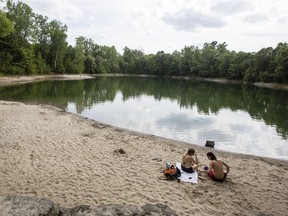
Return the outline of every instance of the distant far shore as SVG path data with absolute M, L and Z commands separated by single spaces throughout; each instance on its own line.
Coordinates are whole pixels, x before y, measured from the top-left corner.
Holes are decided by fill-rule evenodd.
M 133 74 L 78 74 L 65 74 L 61 75 L 45 75 L 17 76 L 0 76 L 0 86 L 10 85 L 15 84 L 27 83 L 36 81 L 51 80 L 71 80 L 90 79 L 95 77 L 99 77 L 103 76 L 103 77 L 126 76 L 149 77 L 156 77 L 155 75 Z M 232 84 L 240 84 L 257 86 L 258 87 L 274 89 L 284 90 L 288 91 L 288 84 L 258 82 L 254 83 L 243 82 L 238 80 L 230 80 L 222 78 L 203 78 L 197 77 L 181 76 L 172 76 L 167 78 L 177 79 L 194 80 L 213 82 Z
M 83 74 L 83 75 L 76 74 L 74 75 L 43 75 L 19 76 L 0 76 L 0 86 L 3 86 L 15 84 L 27 83 L 31 82 L 49 80 L 71 80 L 90 79 L 95 77 L 91 77 L 93 76 Z

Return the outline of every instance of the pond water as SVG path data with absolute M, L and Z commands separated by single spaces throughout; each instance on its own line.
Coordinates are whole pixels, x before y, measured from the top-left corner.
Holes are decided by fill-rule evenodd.
M 89 80 L 67 81 L 51 81 L 32 83 L 14 86 L 0 87 L 0 99 L 34 103 L 51 104 L 80 115 L 105 123 L 132 130 L 204 146 L 207 139 L 215 141 L 215 149 L 234 152 L 288 160 L 288 92 L 284 91 L 261 88 L 250 86 L 223 84 L 185 80 L 127 77 L 102 77 Z

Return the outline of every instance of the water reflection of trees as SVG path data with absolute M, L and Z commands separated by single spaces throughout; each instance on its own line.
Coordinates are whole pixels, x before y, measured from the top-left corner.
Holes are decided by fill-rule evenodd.
M 252 118 L 264 120 L 266 124 L 276 126 L 277 131 L 287 140 L 288 134 L 288 95 L 286 91 L 274 90 L 249 86 L 222 84 L 207 82 L 200 82 L 185 80 L 179 80 L 148 78 L 116 77 L 108 77 L 104 78 L 98 78 L 91 80 L 67 81 L 52 81 L 35 83 L 9 87 L 2 88 L 0 92 L 0 98 L 6 100 L 26 101 L 36 103 L 42 103 L 55 105 L 65 109 L 68 103 L 74 103 L 79 114 L 85 109 L 90 108 L 96 104 L 114 100 L 117 92 L 121 92 L 123 96 L 124 101 L 129 99 L 146 95 L 152 96 L 157 100 L 164 98 L 168 98 L 172 100 L 176 100 L 180 107 L 187 108 L 197 107 L 199 112 L 206 114 L 215 113 L 224 108 L 234 111 L 241 110 L 248 112 Z

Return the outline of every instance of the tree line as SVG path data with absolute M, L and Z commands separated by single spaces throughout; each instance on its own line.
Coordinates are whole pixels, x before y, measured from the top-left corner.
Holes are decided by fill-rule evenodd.
M 105 46 L 99 45 L 92 40 L 83 36 L 78 37 L 74 46 L 69 45 L 67 41 L 67 26 L 56 20 L 49 21 L 48 17 L 33 12 L 32 8 L 28 5 L 20 1 L 15 3 L 11 0 L 6 0 L 4 9 L 0 9 L 0 74 L 9 75 L 57 74 L 106 74 L 111 73 L 134 74 L 144 74 L 162 76 L 181 76 L 215 78 L 223 78 L 251 82 L 263 82 L 288 83 L 288 44 L 285 42 L 281 42 L 274 48 L 270 47 L 264 48 L 257 52 L 229 51 L 225 42 L 221 43 L 215 41 L 204 43 L 202 48 L 195 46 L 185 46 L 180 51 L 176 50 L 172 53 L 166 53 L 163 51 L 159 51 L 155 54 L 146 54 L 139 50 L 125 47 L 122 55 L 116 50 L 115 46 Z

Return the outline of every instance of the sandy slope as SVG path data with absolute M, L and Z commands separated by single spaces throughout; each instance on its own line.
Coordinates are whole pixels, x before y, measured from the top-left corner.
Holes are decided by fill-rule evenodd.
M 197 185 L 186 183 L 169 182 L 157 179 L 162 175 L 161 170 L 167 161 L 174 163 L 181 160 L 182 156 L 191 145 L 157 137 L 119 129 L 71 114 L 50 106 L 28 105 L 0 100 L 0 194 L 21 194 L 48 198 L 55 202 L 67 207 L 79 204 L 95 205 L 101 203 L 113 203 L 142 205 L 148 203 L 160 203 L 167 204 L 180 215 L 256 215 L 260 213 L 275 215 L 287 215 L 288 209 L 288 161 L 283 161 L 258 157 L 227 153 L 214 150 L 215 154 L 231 165 L 231 170 L 225 183 L 216 183 L 207 178 L 200 180 Z M 194 146 L 202 163 L 207 163 L 206 152 L 212 150 L 202 147 Z M 113 151 L 122 148 L 126 154 L 120 154 Z
M 34 76 L 0 76 L 0 86 L 15 84 L 25 83 L 38 81 L 49 80 L 53 79 L 54 80 L 73 80 L 88 79 L 95 78 L 88 75 L 36 75 Z

